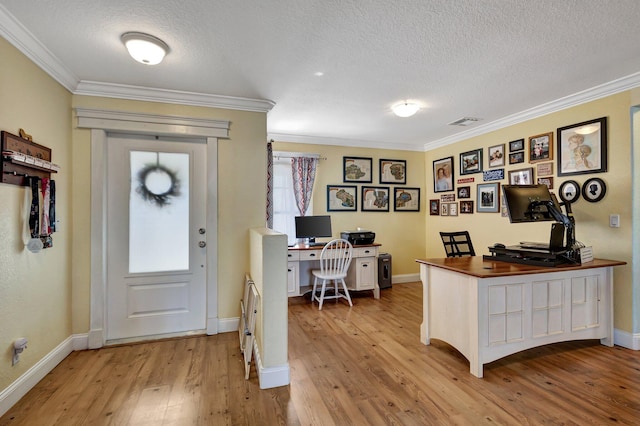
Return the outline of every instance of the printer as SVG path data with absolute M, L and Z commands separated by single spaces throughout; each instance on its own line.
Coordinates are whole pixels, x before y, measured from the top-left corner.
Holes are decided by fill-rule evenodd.
M 342 231 L 340 235 L 342 239 L 348 240 L 352 245 L 360 245 L 373 244 L 375 239 L 375 233 L 370 231 L 360 230 L 354 231 Z

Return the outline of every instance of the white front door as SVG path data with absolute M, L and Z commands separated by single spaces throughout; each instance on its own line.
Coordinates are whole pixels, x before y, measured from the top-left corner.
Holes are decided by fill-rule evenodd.
M 206 329 L 206 151 L 206 141 L 165 139 L 153 137 L 109 134 L 107 142 L 107 247 L 106 340 L 139 338 L 189 332 Z

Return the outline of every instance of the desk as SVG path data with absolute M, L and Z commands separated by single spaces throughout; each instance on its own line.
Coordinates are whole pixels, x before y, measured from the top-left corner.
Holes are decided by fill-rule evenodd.
M 553 267 L 544 267 L 485 260 L 481 256 L 456 258 L 416 259 L 420 265 L 420 274 L 423 285 L 423 320 L 420 339 L 427 346 L 432 338 L 444 341 L 459 350 L 470 362 L 470 372 L 477 377 L 483 377 L 483 365 L 523 350 L 556 342 L 587 339 L 600 339 L 603 345 L 613 346 L 613 266 L 624 265 L 625 262 L 597 259 L 581 265 L 564 265 Z
M 314 269 L 320 269 L 320 257 L 323 246 L 296 246 L 288 248 L 288 296 L 300 296 L 313 289 L 313 276 L 311 272 Z M 377 279 L 378 275 L 378 267 L 377 260 L 380 244 L 371 244 L 367 245 L 353 245 L 352 260 L 345 281 L 350 291 L 373 290 L 374 298 L 379 299 L 380 291 Z

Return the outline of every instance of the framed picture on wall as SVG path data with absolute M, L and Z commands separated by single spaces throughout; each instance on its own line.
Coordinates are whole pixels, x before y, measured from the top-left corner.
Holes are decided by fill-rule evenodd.
M 557 129 L 557 168 L 558 176 L 563 176 L 607 172 L 607 125 L 606 116 L 598 119 L 583 122 L 563 127 Z
M 482 172 L 483 168 L 482 159 L 482 149 L 478 149 L 466 152 L 460 154 L 460 174 L 463 175 L 477 173 Z
M 532 163 L 543 161 L 547 161 L 552 159 L 553 145 L 553 131 L 548 133 L 542 134 L 530 137 L 529 140 L 529 162 Z
M 463 214 L 472 214 L 474 211 L 474 201 L 470 200 L 463 200 L 465 201 L 460 201 L 460 213 Z
M 524 150 L 520 152 L 510 153 L 509 156 L 509 164 L 514 164 L 523 163 L 524 161 Z
M 477 190 L 476 211 L 480 213 L 483 212 L 499 212 L 500 188 L 498 183 L 485 183 L 477 185 Z
M 381 184 L 406 184 L 406 160 L 401 160 L 379 159 L 379 179 Z
M 390 188 L 388 187 L 362 186 L 361 191 L 361 211 L 368 211 L 389 212 L 389 201 Z
M 492 146 L 488 148 L 489 160 L 489 168 L 501 167 L 505 165 L 505 144 L 498 145 Z
M 357 211 L 357 186 L 339 185 L 327 185 L 327 211 Z
M 346 155 L 343 159 L 343 182 L 349 182 L 372 183 L 372 158 L 356 157 L 348 157 Z
M 524 169 L 512 170 L 508 172 L 509 174 L 509 183 L 512 185 L 529 185 L 533 183 L 533 168 L 526 168 Z
M 394 190 L 394 211 L 412 211 L 416 212 L 420 211 L 420 188 L 395 187 Z
M 448 157 L 433 161 L 434 190 L 434 192 L 441 192 L 452 191 L 454 187 L 453 157 Z
M 438 199 L 431 199 L 429 203 L 430 207 L 430 215 L 439 215 L 440 213 L 440 200 Z
M 509 142 L 509 153 L 521 151 L 524 149 L 524 139 L 520 139 Z

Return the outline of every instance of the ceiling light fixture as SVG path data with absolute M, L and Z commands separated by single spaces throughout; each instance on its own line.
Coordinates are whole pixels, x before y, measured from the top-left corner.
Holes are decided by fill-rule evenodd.
M 130 55 L 138 62 L 148 65 L 155 65 L 160 63 L 169 51 L 169 48 L 167 44 L 158 38 L 145 33 L 135 32 L 126 32 L 120 38 L 127 48 Z
M 392 106 L 392 110 L 397 117 L 402 117 L 404 118 L 412 116 L 420 109 L 420 105 L 414 102 L 404 101 L 403 102 L 396 104 Z

